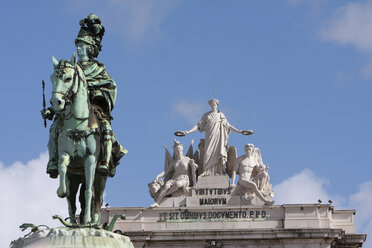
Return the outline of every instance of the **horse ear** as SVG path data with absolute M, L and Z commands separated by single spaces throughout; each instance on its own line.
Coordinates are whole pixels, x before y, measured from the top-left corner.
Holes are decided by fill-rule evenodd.
M 54 67 L 57 67 L 58 63 L 58 60 L 53 56 L 52 55 L 52 59 Z
M 71 63 L 74 67 L 76 65 L 77 61 L 77 57 L 75 53 L 76 52 L 74 52 L 71 59 Z

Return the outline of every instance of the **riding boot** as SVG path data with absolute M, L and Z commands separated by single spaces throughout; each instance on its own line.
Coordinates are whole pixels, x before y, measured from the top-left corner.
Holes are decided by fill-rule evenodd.
M 58 172 L 58 158 L 57 147 L 58 135 L 56 131 L 56 126 L 59 125 L 59 121 L 55 120 L 51 126 L 50 129 L 50 133 L 48 145 L 49 156 L 49 160 L 47 166 L 46 173 L 52 178 L 57 178 L 59 173 Z
M 109 164 L 111 156 L 112 147 L 112 143 L 111 139 L 109 139 L 104 141 L 103 155 L 103 160 L 98 166 L 97 170 L 99 174 L 103 176 L 107 176 L 109 173 Z

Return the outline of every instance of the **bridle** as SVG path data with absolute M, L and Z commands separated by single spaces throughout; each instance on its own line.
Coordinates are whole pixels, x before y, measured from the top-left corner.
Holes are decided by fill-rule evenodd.
M 79 73 L 78 63 L 73 66 L 69 65 L 66 60 L 61 60 L 55 70 L 56 76 L 60 79 L 64 72 L 65 74 L 65 68 L 70 68 L 74 70 L 74 72 L 72 80 L 73 80 L 71 85 L 67 91 L 66 92 L 56 91 L 52 91 L 52 94 L 58 94 L 62 95 L 62 99 L 65 101 L 65 105 L 62 111 L 66 110 L 65 109 L 67 104 L 72 104 L 71 98 L 75 97 L 75 96 L 80 89 L 81 81 L 83 81 Z M 74 119 L 82 121 L 86 120 L 90 117 L 82 117 L 84 118 L 75 117 L 72 110 L 69 111 L 71 112 L 64 116 L 64 119 L 67 120 L 73 117 Z M 74 89 L 76 85 L 76 83 L 78 84 L 76 92 L 74 92 Z M 88 99 L 88 106 L 90 106 L 89 97 Z

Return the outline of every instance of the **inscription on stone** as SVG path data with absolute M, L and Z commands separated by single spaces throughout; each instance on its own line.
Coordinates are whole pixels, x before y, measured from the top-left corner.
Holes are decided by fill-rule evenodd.
M 222 196 L 226 196 L 231 194 L 231 188 L 196 188 L 195 191 L 196 196 L 220 196 L 218 197 L 210 198 L 212 197 L 204 198 L 204 197 L 199 199 L 199 205 L 226 205 L 228 200 L 224 197 L 220 197 Z
M 185 220 L 210 220 L 217 219 L 221 220 L 226 219 L 255 219 L 259 218 L 264 219 L 267 215 L 266 211 L 262 210 L 244 210 L 234 211 L 230 210 L 224 211 L 193 211 L 183 210 L 185 211 L 167 212 L 163 212 L 159 213 L 159 222 L 163 222 Z
M 201 196 L 210 195 L 230 195 L 231 193 L 231 188 L 197 188 L 199 189 L 195 189 L 196 196 L 197 195 Z
M 226 205 L 227 201 L 227 199 L 225 198 L 203 198 L 199 199 L 199 204 L 202 205 Z

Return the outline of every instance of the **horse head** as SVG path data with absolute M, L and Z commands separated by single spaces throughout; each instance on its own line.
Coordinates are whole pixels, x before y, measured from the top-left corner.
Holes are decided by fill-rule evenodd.
M 58 62 L 54 56 L 52 58 L 54 67 L 54 71 L 51 76 L 51 80 L 53 85 L 52 98 L 51 96 L 50 102 L 55 112 L 60 112 L 64 110 L 67 102 L 71 101 L 73 96 L 75 95 L 77 91 L 79 86 L 77 81 L 84 77 L 84 74 L 81 69 L 77 63 L 77 58 L 75 52 L 70 60 L 61 60 Z

